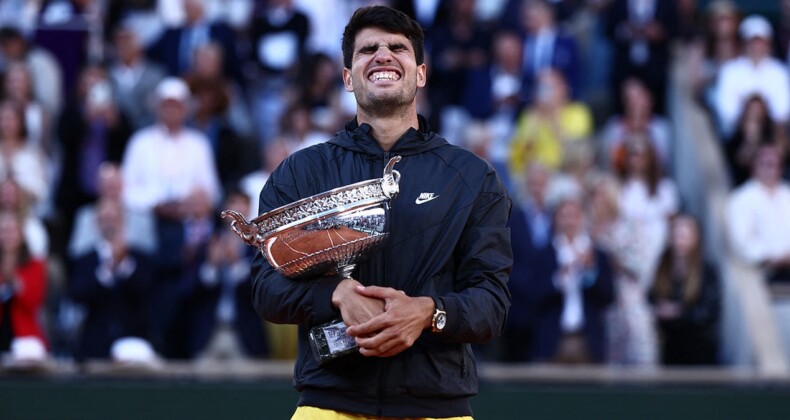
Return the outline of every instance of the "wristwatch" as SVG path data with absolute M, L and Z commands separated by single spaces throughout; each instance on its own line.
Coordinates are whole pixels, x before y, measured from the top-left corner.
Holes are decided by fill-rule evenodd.
M 443 304 L 441 300 L 437 298 L 433 298 L 435 305 L 435 310 L 432 318 L 431 325 L 431 331 L 435 333 L 442 332 L 446 325 L 447 321 L 447 314 L 444 310 Z

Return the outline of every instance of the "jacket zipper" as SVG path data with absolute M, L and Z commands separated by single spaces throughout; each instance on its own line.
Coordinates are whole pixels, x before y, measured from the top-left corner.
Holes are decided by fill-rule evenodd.
M 389 360 L 385 358 L 380 374 L 379 379 L 378 390 L 379 410 L 378 408 L 379 415 L 383 416 L 383 410 L 385 394 L 386 394 L 384 389 L 388 382 L 387 380 L 389 368 Z M 383 254 L 383 285 L 388 285 L 388 267 L 389 255 L 388 257 L 389 246 L 388 241 L 384 241 Z M 379 172 L 383 174 L 383 169 L 391 157 L 391 153 L 387 152 L 384 155 L 384 160 Z M 390 217 L 388 229 L 391 231 L 392 227 L 392 217 Z

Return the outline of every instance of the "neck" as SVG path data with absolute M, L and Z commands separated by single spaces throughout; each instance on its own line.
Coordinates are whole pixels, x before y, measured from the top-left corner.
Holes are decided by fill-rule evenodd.
M 360 125 L 364 123 L 370 125 L 372 135 L 377 141 L 383 150 L 389 151 L 402 135 L 410 128 L 419 129 L 419 122 L 415 107 L 411 107 L 411 112 L 394 113 L 386 117 L 378 117 L 370 115 L 361 110 L 358 111 L 357 117 L 357 121 Z

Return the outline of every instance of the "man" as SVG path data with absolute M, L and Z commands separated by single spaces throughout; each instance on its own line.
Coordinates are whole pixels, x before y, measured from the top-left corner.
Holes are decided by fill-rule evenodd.
M 666 112 L 666 94 L 672 41 L 677 31 L 677 10 L 674 1 L 648 0 L 614 0 L 608 7 L 604 17 L 605 24 L 605 33 L 613 48 L 610 89 L 615 93 L 615 111 L 621 114 L 625 105 L 621 101 L 622 95 L 620 90 L 625 79 L 634 76 L 644 80 L 651 90 L 656 112 L 662 114 Z
M 129 141 L 122 164 L 124 187 L 122 195 L 126 207 L 132 211 L 152 214 L 155 223 L 157 246 L 155 254 L 156 278 L 151 299 L 155 317 L 152 321 L 151 339 L 157 351 L 167 358 L 193 358 L 197 351 L 197 339 L 187 325 L 192 319 L 196 294 L 200 286 L 197 275 L 202 250 L 208 242 L 213 226 L 213 211 L 220 198 L 221 189 L 209 140 L 201 132 L 185 126 L 191 94 L 185 82 L 178 78 L 165 78 L 156 89 L 158 122 L 154 125 L 138 130 Z
M 346 90 L 354 93 L 357 103 L 357 117 L 329 141 L 293 153 L 275 170 L 261 193 L 260 212 L 265 212 L 310 195 L 379 176 L 392 155 L 404 157 L 396 166 L 401 175 L 399 196 L 392 202 L 390 238 L 385 248 L 358 265 L 351 278 L 317 278 L 306 281 L 292 281 L 279 274 L 258 254 L 254 262 L 253 302 L 261 316 L 273 322 L 299 324 L 299 354 L 295 370 L 294 386 L 302 393 L 294 418 L 364 418 L 368 416 L 438 418 L 471 416 L 470 397 L 477 393 L 477 379 L 470 344 L 489 340 L 502 332 L 511 299 L 506 285 L 512 264 L 509 229 L 505 228 L 511 202 L 493 168 L 470 152 L 454 146 L 429 129 L 416 111 L 416 90 L 426 84 L 422 28 L 404 14 L 383 6 L 357 9 L 345 29 L 342 43 L 344 60 L 343 80 Z M 308 343 L 308 329 L 340 317 L 348 326 L 347 333 L 355 339 L 360 351 L 320 365 Z M 446 314 L 446 324 L 438 322 Z
M 580 76 L 578 72 L 581 67 L 577 45 L 573 37 L 567 34 L 559 28 L 556 22 L 554 9 L 551 3 L 545 0 L 524 0 L 521 11 L 521 27 L 524 33 L 524 42 L 522 58 L 523 77 L 522 84 L 522 99 L 529 103 L 535 101 L 538 95 L 539 75 L 547 69 L 554 69 L 560 72 L 568 85 L 570 96 L 574 98 L 578 98 L 580 88 L 579 84 Z
M 223 71 L 235 80 L 241 82 L 242 78 L 241 69 L 236 51 L 236 37 L 232 28 L 224 22 L 210 20 L 206 14 L 206 0 L 182 0 L 185 20 L 181 25 L 167 29 L 149 48 L 147 52 L 152 59 L 162 64 L 170 76 L 183 76 L 194 68 L 194 54 L 197 48 L 211 42 L 221 45 L 224 53 Z
M 554 211 L 555 230 L 547 251 L 542 256 L 543 261 L 532 283 L 531 294 L 535 307 L 533 356 L 536 361 L 564 364 L 603 363 L 606 349 L 605 332 L 605 311 L 614 299 L 614 284 L 608 255 L 594 244 L 587 230 L 583 209 L 585 205 L 579 197 L 569 195 L 560 199 Z
M 155 111 L 152 106 L 153 94 L 160 81 L 167 76 L 164 67 L 147 59 L 139 36 L 130 26 L 119 26 L 113 34 L 112 39 L 115 54 L 111 59 L 109 69 L 110 79 L 117 94 L 115 98 L 119 107 L 126 115 L 135 129 L 143 128 L 153 123 L 155 119 Z
M 137 337 L 143 340 L 147 338 L 148 322 L 146 303 L 153 277 L 149 257 L 135 248 L 128 240 L 123 204 L 118 200 L 106 196 L 96 204 L 95 219 L 99 235 L 92 250 L 81 255 L 73 260 L 73 270 L 69 284 L 70 296 L 77 302 L 85 306 L 87 318 L 82 326 L 76 357 L 80 360 L 95 358 L 106 359 L 110 358 L 112 346 L 119 340 L 126 337 Z
M 751 179 L 731 192 L 729 197 L 727 210 L 729 235 L 733 251 L 744 262 L 758 266 L 765 270 L 766 278 L 769 282 L 790 282 L 790 221 L 787 217 L 790 212 L 790 185 L 781 178 L 784 154 L 780 147 L 770 141 L 760 145 L 753 158 Z
M 774 123 L 785 125 L 790 119 L 790 77 L 787 73 L 786 65 L 772 55 L 772 46 L 773 30 L 767 19 L 758 15 L 753 15 L 746 18 L 741 22 L 739 30 L 744 46 L 742 55 L 723 64 L 719 72 L 716 88 L 718 94 L 715 105 L 720 130 L 724 136 L 731 136 L 744 109 L 745 104 L 751 96 L 758 94 L 766 100 L 771 118 Z
M 511 293 L 512 302 L 505 331 L 502 336 L 502 359 L 507 362 L 525 362 L 530 360 L 534 337 L 535 310 L 534 301 L 535 292 L 534 288 L 538 273 L 552 271 L 555 264 L 549 253 L 551 245 L 552 229 L 552 208 L 549 202 L 549 192 L 553 174 L 549 168 L 539 163 L 532 163 L 524 172 L 524 197 L 513 206 L 509 226 L 511 230 L 514 262 L 508 286 Z

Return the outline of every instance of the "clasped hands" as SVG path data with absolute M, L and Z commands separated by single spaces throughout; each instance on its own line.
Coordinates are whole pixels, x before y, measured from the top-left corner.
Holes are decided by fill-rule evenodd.
M 434 308 L 434 301 L 429 297 L 410 297 L 403 292 L 392 288 L 373 286 L 364 286 L 356 280 L 348 278 L 340 282 L 334 292 L 332 298 L 333 305 L 339 309 L 343 320 L 347 327 L 347 334 L 354 337 L 362 355 L 380 357 L 388 357 L 396 355 L 412 346 L 424 329 L 429 328 Z

